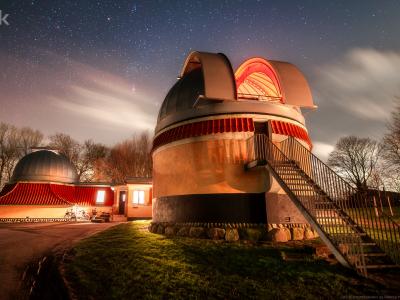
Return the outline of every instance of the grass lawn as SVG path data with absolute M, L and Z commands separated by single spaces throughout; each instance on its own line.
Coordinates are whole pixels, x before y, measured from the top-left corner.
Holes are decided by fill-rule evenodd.
M 355 217 L 364 216 L 370 219 L 376 218 L 375 217 L 375 212 L 376 214 L 375 208 L 371 207 L 372 208 L 364 208 L 350 209 L 346 209 L 346 211 L 350 216 Z M 383 207 L 383 210 L 385 214 L 389 216 L 398 224 L 400 224 L 400 207 L 398 206 L 392 206 L 392 210 L 389 209 L 389 207 Z M 378 204 L 378 209 L 379 213 L 381 210 L 381 208 Z M 391 214 L 393 211 L 393 215 Z
M 389 207 L 384 207 L 383 210 L 387 215 L 391 216 L 391 212 L 393 212 L 393 216 L 392 217 L 394 221 L 398 224 L 400 224 L 400 207 L 398 206 L 392 206 L 392 211 L 390 211 Z
M 360 278 L 351 271 L 338 265 L 329 265 L 326 261 L 313 258 L 310 247 L 263 244 L 256 245 L 206 240 L 195 240 L 187 238 L 170 238 L 147 232 L 148 220 L 122 224 L 84 240 L 73 249 L 73 259 L 65 263 L 66 276 L 79 299 L 208 299 L 220 298 L 224 299 L 239 298 L 276 299 L 338 299 L 346 296 L 367 295 L 380 295 L 379 287 L 370 281 Z M 282 260 L 284 255 L 298 258 L 294 260 Z

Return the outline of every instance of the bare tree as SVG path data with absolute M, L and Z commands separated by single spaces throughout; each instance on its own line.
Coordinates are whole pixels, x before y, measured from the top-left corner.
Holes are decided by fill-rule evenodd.
M 385 186 L 387 189 L 388 190 L 400 193 L 400 173 L 396 172 L 392 172 L 388 171 L 389 172 L 385 172 L 384 180 L 385 184 Z
M 18 161 L 22 156 L 26 155 L 30 148 L 40 146 L 43 139 L 43 135 L 41 132 L 32 129 L 28 127 L 24 127 L 20 129 L 16 127 L 9 124 L 4 123 L 0 123 L 0 187 L 2 187 L 5 183 L 11 179 L 12 173 L 15 166 Z
M 105 164 L 103 162 L 108 153 L 108 148 L 104 145 L 97 143 L 95 143 L 91 140 L 86 140 L 82 146 L 80 156 L 77 165 L 78 174 L 81 181 L 91 182 L 94 181 L 101 181 L 105 180 L 104 171 L 101 167 Z
M 383 170 L 381 165 L 379 163 L 374 169 L 372 172 L 370 177 L 367 183 L 369 188 L 371 188 L 377 190 L 385 190 L 385 183 L 384 170 Z
M 18 154 L 17 146 L 15 145 L 16 127 L 5 123 L 0 123 L 0 188 L 8 181 L 10 165 L 13 163 Z
M 24 127 L 20 129 L 19 130 L 19 142 L 21 150 L 21 156 L 28 154 L 31 148 L 40 146 L 42 142 L 44 137 L 42 133 L 39 131 L 28 127 Z
M 62 133 L 58 133 L 49 137 L 50 140 L 49 147 L 56 149 L 62 154 L 66 156 L 76 168 L 78 175 L 78 180 L 83 181 L 90 182 L 99 178 L 99 177 L 96 173 L 96 167 L 98 160 L 104 159 L 107 155 L 108 151 L 107 147 L 101 144 L 95 143 L 91 140 L 87 140 L 82 144 L 75 140 L 71 136 Z
M 336 145 L 335 150 L 331 152 L 327 163 L 337 172 L 348 180 L 360 191 L 365 191 L 368 189 L 368 185 L 376 169 L 381 149 L 379 144 L 375 141 L 368 138 L 361 138 L 353 136 L 341 137 Z
M 137 175 L 135 176 L 142 177 L 151 177 L 152 175 L 152 163 L 151 154 L 152 142 L 150 137 L 148 133 L 142 133 L 137 140 L 137 148 L 138 150 L 136 162 L 136 169 Z
M 116 145 L 112 148 L 107 159 L 107 168 L 109 177 L 113 182 L 120 183 L 124 182 L 126 177 L 151 177 L 152 171 L 152 164 L 150 150 L 151 152 L 151 139 L 148 133 L 144 133 L 139 136 L 135 136 Z
M 67 159 L 68 158 L 76 167 L 78 163 L 81 150 L 82 147 L 79 142 L 75 140 L 70 136 L 66 134 L 62 133 L 56 133 L 56 134 L 49 136 L 49 138 L 50 142 L 48 146 L 59 151 L 59 153 L 64 155 Z
M 400 126 L 400 98 L 396 108 L 392 113 L 392 118 L 391 123 L 388 124 L 388 133 L 386 133 L 382 141 L 382 157 L 384 162 L 385 172 L 385 179 L 390 189 L 393 190 L 400 191 Z

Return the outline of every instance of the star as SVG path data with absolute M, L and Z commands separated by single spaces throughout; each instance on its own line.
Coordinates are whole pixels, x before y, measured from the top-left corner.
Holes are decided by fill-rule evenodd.
M 400 41 L 397 37 L 400 20 L 397 13 L 400 9 L 400 1 L 383 1 L 378 5 L 372 0 L 364 0 L 361 6 L 348 1 L 333 1 L 329 2 L 300 0 L 294 5 L 285 1 L 195 1 L 191 0 L 169 1 L 140 1 L 136 0 L 118 1 L 43 1 L 30 0 L 26 1 L 3 1 L 1 10 L 10 14 L 13 21 L 12 26 L 0 26 L 0 63 L 2 70 L 0 74 L 0 121 L 16 122 L 16 115 L 21 115 L 20 125 L 27 125 L 45 130 L 55 126 L 45 119 L 35 120 L 30 116 L 41 114 L 47 108 L 51 116 L 60 120 L 60 126 L 53 130 L 61 130 L 71 127 L 70 119 L 76 120 L 79 128 L 89 128 L 87 120 L 74 116 L 67 118 L 58 115 L 44 99 L 67 99 L 69 89 L 86 91 L 92 88 L 87 86 L 87 74 L 83 74 L 82 69 L 96 77 L 98 73 L 111 75 L 124 80 L 129 95 L 149 94 L 149 99 L 160 102 L 173 83 L 188 53 L 193 50 L 226 54 L 231 60 L 234 69 L 245 59 L 254 56 L 262 56 L 268 59 L 287 61 L 299 66 L 310 81 L 311 88 L 318 87 L 319 78 L 315 70 L 321 68 L 326 64 L 334 63 L 353 49 L 362 48 L 378 49 L 400 55 Z M 93 138 L 103 142 L 113 139 L 113 135 L 100 135 Z M 70 129 L 83 139 L 88 138 L 79 129 Z M 115 89 L 115 99 L 125 94 Z M 35 114 L 30 114 L 26 109 L 30 103 Z M 10 105 L 12 99 L 25 105 Z M 68 60 L 76 69 L 66 66 Z M 325 125 L 315 123 L 314 129 Z M 93 92 L 101 94 L 101 87 Z M 131 135 L 122 129 L 121 134 Z M 71 78 L 67 86 L 66 77 Z M 81 75 L 83 80 L 75 81 Z
M 137 12 L 137 7 L 136 3 L 134 3 L 131 10 L 131 13 L 134 14 Z

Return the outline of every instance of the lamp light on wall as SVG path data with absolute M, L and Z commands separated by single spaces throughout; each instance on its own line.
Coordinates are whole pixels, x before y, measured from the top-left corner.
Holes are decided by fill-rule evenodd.
M 99 204 L 103 204 L 105 200 L 105 191 L 103 190 L 99 190 L 97 193 L 96 203 Z

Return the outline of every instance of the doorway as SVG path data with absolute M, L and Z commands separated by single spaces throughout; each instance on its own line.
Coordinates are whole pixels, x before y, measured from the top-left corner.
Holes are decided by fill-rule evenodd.
M 269 136 L 269 131 L 270 133 L 269 127 L 269 123 L 267 122 L 254 122 L 254 134 L 264 134 L 268 136 Z
M 119 215 L 124 215 L 125 213 L 126 197 L 126 191 L 120 191 L 119 196 L 119 212 L 118 210 Z
M 267 160 L 268 150 L 268 142 L 271 138 L 271 131 L 270 124 L 271 123 L 263 121 L 265 122 L 254 122 L 254 157 L 256 161 L 265 161 Z

